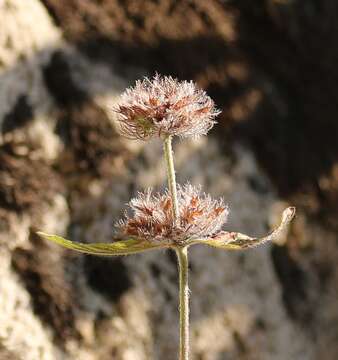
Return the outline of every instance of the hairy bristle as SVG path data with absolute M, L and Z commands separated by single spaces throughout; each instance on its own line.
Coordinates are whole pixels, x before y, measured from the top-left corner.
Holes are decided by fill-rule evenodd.
M 213 100 L 202 90 L 197 88 L 195 84 L 191 81 L 179 81 L 171 77 L 163 77 L 159 75 L 155 75 L 152 79 L 145 78 L 144 80 L 136 82 L 135 86 L 128 89 L 121 95 L 121 101 L 113 110 L 117 115 L 120 133 L 127 138 L 132 139 L 147 140 L 156 136 L 162 136 L 177 135 L 181 137 L 197 137 L 205 134 L 212 128 L 215 123 L 215 118 L 220 112 L 215 107 Z

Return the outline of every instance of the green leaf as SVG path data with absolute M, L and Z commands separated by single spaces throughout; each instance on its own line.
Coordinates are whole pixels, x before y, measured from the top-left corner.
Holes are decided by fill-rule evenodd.
M 62 246 L 66 248 L 74 250 L 79 252 L 93 255 L 106 256 L 111 256 L 126 255 L 133 254 L 145 251 L 160 248 L 164 246 L 152 244 L 143 240 L 137 239 L 130 239 L 117 241 L 110 243 L 92 243 L 88 244 L 76 242 L 68 240 L 56 235 L 52 235 L 41 232 L 36 233 L 43 238 L 44 238 Z
M 214 237 L 204 240 L 199 241 L 199 243 L 204 243 L 211 246 L 227 250 L 239 250 L 246 249 L 258 246 L 270 241 L 277 239 L 286 229 L 295 214 L 296 210 L 294 207 L 289 207 L 283 211 L 281 222 L 279 226 L 276 229 L 266 236 L 259 238 L 253 238 L 247 235 L 239 233 L 233 232 L 222 232 Z

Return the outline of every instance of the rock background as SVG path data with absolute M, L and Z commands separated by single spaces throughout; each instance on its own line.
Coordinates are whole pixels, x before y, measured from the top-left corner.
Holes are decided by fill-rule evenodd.
M 299 211 L 287 237 L 280 243 L 248 252 L 228 253 L 202 247 L 192 248 L 191 255 L 192 359 L 207 360 L 243 359 L 253 360 L 316 359 L 335 360 L 338 355 L 338 296 L 337 245 L 338 184 L 337 65 L 338 5 L 332 0 L 299 2 L 287 0 L 246 1 L 102 0 L 0 0 L 0 359 L 53 359 L 106 360 L 176 359 L 177 346 L 177 271 L 174 257 L 168 252 L 107 259 L 78 255 L 42 241 L 33 234 L 37 229 L 64 234 L 79 241 L 108 241 L 113 233 L 113 223 L 121 216 L 124 204 L 139 190 L 150 186 L 162 188 L 166 180 L 160 156 L 161 145 L 155 141 L 149 144 L 126 141 L 117 134 L 109 110 L 121 92 L 137 78 L 158 72 L 196 81 L 213 97 L 223 112 L 210 135 L 197 141 L 176 141 L 175 149 L 179 180 L 200 184 L 215 197 L 224 196 L 231 206 L 229 228 L 257 235 L 264 233 L 275 224 L 284 206 L 294 203 Z

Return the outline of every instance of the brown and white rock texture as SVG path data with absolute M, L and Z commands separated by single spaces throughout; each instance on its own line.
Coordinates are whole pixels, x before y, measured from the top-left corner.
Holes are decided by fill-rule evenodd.
M 334 86 L 324 75 L 309 87 L 296 70 L 305 64 L 319 67 L 325 76 L 330 66 L 331 57 L 327 56 L 327 68 L 312 56 L 313 65 L 307 63 L 307 52 L 314 51 L 307 42 L 296 42 L 304 36 L 303 8 L 284 2 L 273 1 L 258 5 L 255 13 L 245 1 L 225 4 L 218 1 L 139 1 L 21 0 L 0 0 L 0 359 L 115 360 L 175 359 L 178 341 L 177 268 L 174 256 L 168 252 L 153 252 L 128 257 L 109 259 L 81 256 L 44 242 L 34 235 L 37 229 L 66 235 L 78 241 L 109 241 L 113 233 L 113 224 L 122 215 L 125 203 L 140 190 L 149 187 L 162 189 L 166 182 L 160 142 L 142 143 L 126 141 L 117 134 L 110 110 L 120 93 L 136 79 L 157 70 L 198 81 L 223 109 L 223 117 L 210 135 L 195 141 L 178 141 L 174 143 L 179 181 L 199 184 L 214 197 L 224 196 L 231 208 L 228 228 L 255 235 L 266 233 L 277 221 L 283 207 L 291 203 L 298 206 L 298 215 L 285 239 L 281 243 L 246 252 L 223 252 L 199 246 L 191 249 L 191 321 L 192 359 L 209 360 L 241 359 L 260 360 L 309 360 L 316 359 L 335 360 L 337 355 L 338 288 L 336 218 L 337 180 L 335 144 L 318 147 L 314 135 L 328 134 L 315 121 L 321 104 L 317 97 L 322 88 L 331 90 Z M 263 35 L 251 36 L 251 28 L 272 30 L 264 48 L 257 41 Z M 337 129 L 328 121 L 337 115 L 331 101 L 325 109 L 329 136 Z M 331 25 L 329 13 L 336 13 L 336 7 L 327 5 L 320 15 Z M 299 113 L 297 101 L 310 107 L 305 114 Z M 290 58 L 290 47 L 299 49 L 299 59 Z M 289 35 L 289 42 L 280 37 L 281 30 Z M 320 42 L 315 38 L 311 44 L 317 50 Z M 324 28 L 317 31 L 319 37 L 327 34 Z M 284 62 L 293 76 L 285 74 Z M 267 56 L 276 67 L 266 65 Z M 309 159 L 299 160 L 305 151 Z M 285 95 L 292 88 L 296 95 Z M 299 127 L 303 143 L 297 138 Z M 327 25 L 332 35 L 336 29 Z M 280 44 L 278 53 L 272 45 Z M 254 44 L 256 52 L 249 51 Z

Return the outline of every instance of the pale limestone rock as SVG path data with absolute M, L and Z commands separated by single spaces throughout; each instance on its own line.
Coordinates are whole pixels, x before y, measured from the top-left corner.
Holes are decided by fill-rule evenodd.
M 21 140 L 30 139 L 35 143 L 42 145 L 41 152 L 46 154 L 47 159 L 55 157 L 57 152 L 58 142 L 52 133 L 53 121 L 47 115 L 52 106 L 52 101 L 44 85 L 42 77 L 42 67 L 48 60 L 54 48 L 60 44 L 60 33 L 53 24 L 47 12 L 38 0 L 5 0 L 0 2 L 0 21 L 1 25 L 0 44 L 0 129 L 5 116 L 10 112 L 20 96 L 26 96 L 36 116 L 26 133 L 20 133 L 11 135 Z M 59 352 L 54 350 L 49 332 L 44 328 L 37 317 L 33 314 L 29 295 L 11 269 L 10 252 L 17 247 L 25 248 L 29 247 L 28 239 L 30 231 L 31 222 L 29 216 L 25 214 L 20 215 L 2 210 L 5 227 L 0 229 L 0 335 L 1 343 L 21 359 L 34 360 L 55 360 Z M 52 204 L 41 213 L 41 222 L 52 231 L 64 231 L 68 213 L 65 200 L 61 195 L 55 197 Z M 0 137 L 0 143 L 4 140 Z
M 6 257 L 1 254 L 0 257 L 1 264 L 0 269 L 0 294 L 0 337 L 1 341 L 6 348 L 16 354 L 20 359 L 35 360 L 39 359 L 44 360 L 52 360 L 56 359 L 56 353 L 52 346 L 50 334 L 46 330 L 32 312 L 29 294 L 22 287 L 17 276 L 13 274 L 10 268 L 10 264 L 6 263 Z
M 24 132 L 19 134 L 14 132 L 14 136 L 26 139 L 36 145 L 41 145 L 46 153 L 46 158 L 55 158 L 61 148 L 61 143 L 52 132 L 55 126 L 55 117 L 51 115 L 53 108 L 53 101 L 48 92 L 43 81 L 42 68 L 49 60 L 54 50 L 62 45 L 61 34 L 53 23 L 46 10 L 38 0 L 4 0 L 0 5 L 0 21 L 1 25 L 0 46 L 0 130 L 5 118 L 13 109 L 20 97 L 24 96 L 28 107 L 32 109 L 34 120 L 30 122 Z M 2 135 L 0 135 L 0 144 L 2 141 Z

